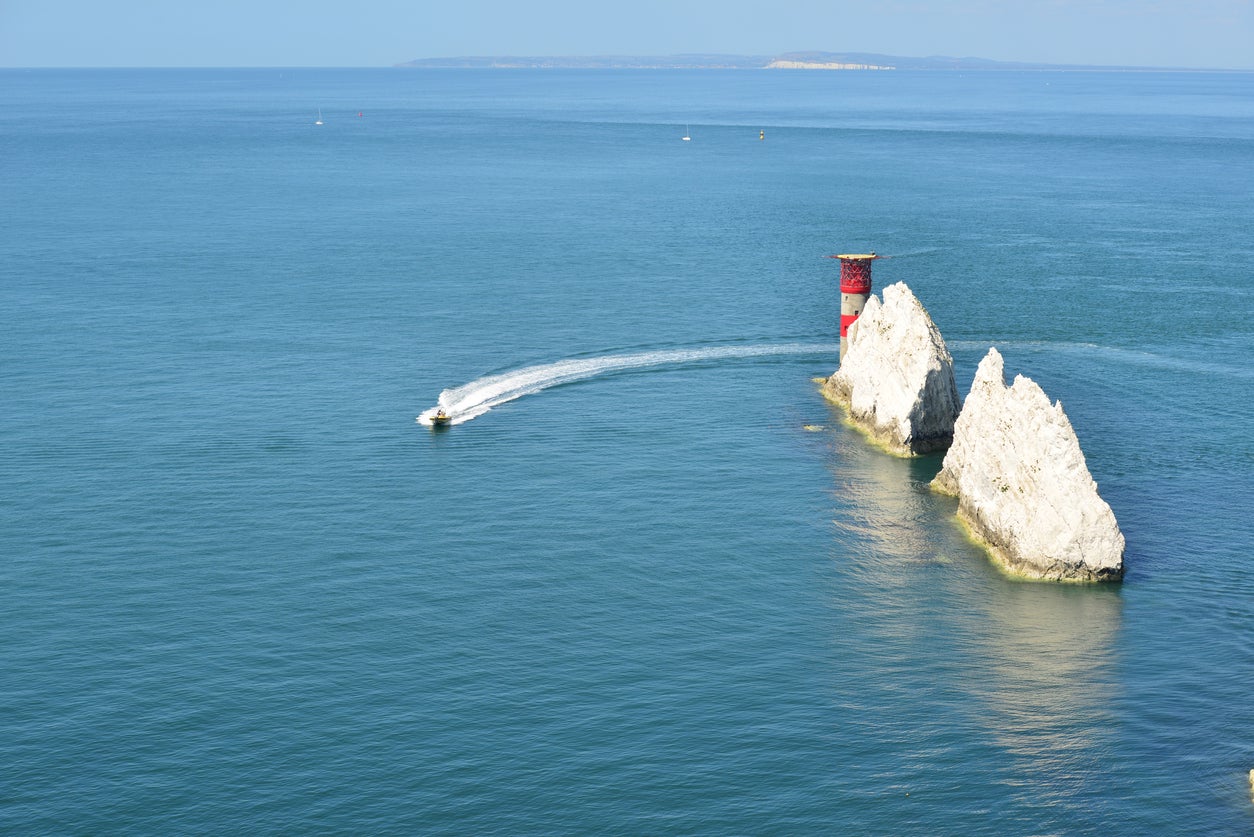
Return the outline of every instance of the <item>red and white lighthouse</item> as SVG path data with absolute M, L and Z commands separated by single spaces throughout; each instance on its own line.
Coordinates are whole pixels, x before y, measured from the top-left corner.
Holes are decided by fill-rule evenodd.
M 841 279 L 840 357 L 842 361 L 847 351 L 849 328 L 861 314 L 872 289 L 871 261 L 881 257 L 872 252 L 867 254 L 843 254 L 829 257 L 839 259 L 841 263 Z

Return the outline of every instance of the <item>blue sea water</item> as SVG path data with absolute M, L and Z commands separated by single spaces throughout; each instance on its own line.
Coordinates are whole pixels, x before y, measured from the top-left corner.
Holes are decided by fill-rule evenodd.
M 1254 75 L 1195 73 L 824 73 L 613 71 L 0 71 L 0 830 L 7 833 L 856 834 L 1251 834 L 1254 822 L 1248 771 L 1254 767 L 1254 450 L 1249 409 L 1254 395 Z M 819 396 L 812 379 L 834 370 L 839 297 L 833 253 L 872 249 L 895 257 L 875 264 L 876 286 L 905 280 L 929 309 L 955 356 L 962 393 L 990 344 L 1063 404 L 1129 543 L 1122 586 L 1064 586 L 1007 580 L 954 524 L 955 503 L 926 489 L 940 458 L 900 461 L 871 450 Z M 446 389 L 492 409 L 442 431 L 414 422 Z

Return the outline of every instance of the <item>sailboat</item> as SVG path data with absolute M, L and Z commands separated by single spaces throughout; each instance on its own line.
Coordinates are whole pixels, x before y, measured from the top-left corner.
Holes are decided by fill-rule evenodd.
M 682 138 L 683 141 L 691 141 L 690 131 L 689 128 L 691 126 L 686 125 L 686 129 L 685 134 Z
M 318 118 L 314 124 L 320 126 L 324 124 L 322 118 L 320 107 L 318 110 Z

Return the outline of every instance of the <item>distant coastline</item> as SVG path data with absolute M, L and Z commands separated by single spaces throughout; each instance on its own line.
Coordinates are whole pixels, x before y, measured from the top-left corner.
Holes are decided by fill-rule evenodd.
M 393 65 L 402 68 L 430 69 L 470 68 L 493 69 L 706 69 L 867 71 L 902 70 L 956 71 L 1033 70 L 1060 71 L 1208 71 L 1196 68 L 1053 64 L 997 61 L 975 57 L 954 57 L 944 56 L 910 57 L 868 53 L 792 52 L 773 56 L 710 54 L 683 54 L 664 56 L 477 56 L 422 58 Z

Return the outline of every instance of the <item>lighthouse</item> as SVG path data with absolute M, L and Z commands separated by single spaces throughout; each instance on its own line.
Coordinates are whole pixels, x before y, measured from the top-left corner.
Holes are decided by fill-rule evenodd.
M 840 286 L 841 290 L 840 357 L 843 361 L 848 345 L 848 330 L 861 314 L 872 289 L 871 262 L 880 257 L 872 252 L 865 254 L 842 254 L 829 257 L 839 259 L 841 263 Z

